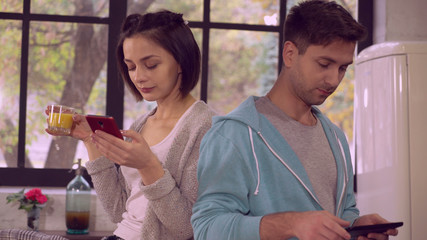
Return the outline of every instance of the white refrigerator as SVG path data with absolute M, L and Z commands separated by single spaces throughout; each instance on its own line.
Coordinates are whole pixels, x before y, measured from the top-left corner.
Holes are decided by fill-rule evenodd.
M 420 240 L 427 239 L 427 42 L 387 42 L 372 46 L 362 51 L 357 57 L 355 63 L 354 135 L 355 149 L 355 167 L 357 204 L 362 214 L 378 213 L 391 221 L 404 221 L 404 226 L 399 229 L 399 235 L 390 239 L 413 240 Z

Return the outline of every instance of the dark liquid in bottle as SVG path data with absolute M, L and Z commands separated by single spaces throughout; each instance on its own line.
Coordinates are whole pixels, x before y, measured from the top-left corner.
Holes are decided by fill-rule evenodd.
M 88 229 L 89 225 L 89 221 L 90 213 L 88 212 L 66 212 L 66 225 L 68 229 L 79 230 L 83 230 Z

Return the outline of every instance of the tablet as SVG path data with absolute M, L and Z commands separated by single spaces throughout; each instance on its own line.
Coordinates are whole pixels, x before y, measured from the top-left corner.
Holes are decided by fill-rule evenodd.
M 351 235 L 352 239 L 354 239 L 358 236 L 365 236 L 369 233 L 381 233 L 385 232 L 389 229 L 394 229 L 403 226 L 403 222 L 394 222 L 390 223 L 378 224 L 371 225 L 357 226 L 346 228 L 346 229 Z
M 93 132 L 97 130 L 101 130 L 105 132 L 115 136 L 121 139 L 123 139 L 123 137 L 113 117 L 109 116 L 99 115 L 85 115 L 86 119 Z

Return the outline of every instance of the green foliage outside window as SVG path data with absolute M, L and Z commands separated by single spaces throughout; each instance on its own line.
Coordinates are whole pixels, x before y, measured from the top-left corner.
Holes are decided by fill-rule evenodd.
M 65 23 L 61 22 L 30 21 L 27 93 L 26 140 L 26 167 L 49 168 L 69 168 L 77 155 L 76 151 L 79 147 L 77 141 L 48 137 L 44 131 L 46 118 L 43 112 L 45 105 L 55 102 L 73 106 L 83 113 L 105 114 L 107 41 L 108 28 L 102 24 Z M 208 75 L 208 103 L 222 114 L 227 114 L 250 95 L 263 95 L 270 89 L 278 74 L 279 36 L 277 32 L 248 31 L 223 29 L 210 29 Z M 0 19 L 0 45 L 0 106 L 2 110 L 0 117 L 0 167 L 16 167 L 17 160 L 18 128 L 18 111 L 19 107 L 22 22 L 17 20 Z M 279 10 L 279 1 L 254 0 L 250 1 L 234 0 L 211 1 L 211 21 L 265 25 L 264 16 L 273 19 Z M 351 65 L 337 91 L 321 106 L 321 110 L 346 132 L 348 139 L 352 141 L 354 71 Z M 52 0 L 33 0 L 32 5 L 35 13 L 108 17 L 108 0 L 89 1 L 85 0 L 62 1 Z M 163 8 L 183 13 L 186 20 L 193 21 L 203 21 L 203 0 L 176 1 L 172 0 L 128 0 L 128 13 L 152 11 Z M 130 96 L 125 96 L 125 125 L 154 106 L 149 103 L 136 103 Z M 11 0 L 0 0 L 0 11 L 22 13 L 23 1 Z M 203 41 L 201 28 L 192 28 L 200 47 Z M 355 0 L 343 0 L 339 2 L 352 11 L 355 9 Z M 60 156 L 55 153 L 57 146 L 66 146 L 69 151 L 66 155 Z M 288 0 L 288 7 L 298 1 Z M 192 92 L 198 97 L 199 89 Z

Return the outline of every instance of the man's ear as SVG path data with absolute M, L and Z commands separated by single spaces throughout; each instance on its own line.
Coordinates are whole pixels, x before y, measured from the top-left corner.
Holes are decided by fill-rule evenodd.
M 283 64 L 287 67 L 293 66 L 292 65 L 293 63 L 295 58 L 298 54 L 298 50 L 295 44 L 290 41 L 287 41 L 284 43 L 282 55 L 283 60 Z

